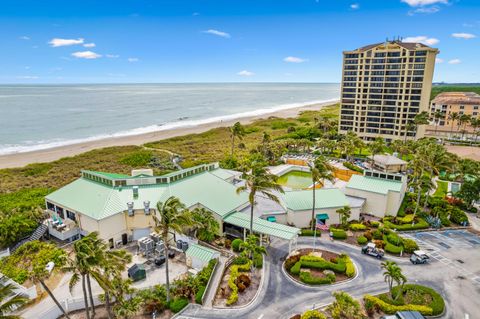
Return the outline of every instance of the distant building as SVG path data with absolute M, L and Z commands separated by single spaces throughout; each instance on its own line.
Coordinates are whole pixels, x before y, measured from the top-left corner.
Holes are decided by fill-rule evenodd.
M 407 125 L 419 112 L 428 111 L 435 61 L 438 50 L 420 43 L 407 43 L 399 41 L 388 41 L 362 47 L 356 50 L 343 52 L 343 61 L 341 95 L 341 111 L 339 125 L 339 132 L 344 133 L 352 131 L 365 140 L 372 140 L 379 136 L 384 138 L 388 141 L 407 137 L 411 139 L 415 137 L 415 131 L 407 131 Z M 417 137 L 423 137 L 424 130 L 421 126 L 417 131 Z
M 460 126 L 458 120 L 451 120 L 450 116 L 452 113 L 456 113 L 460 116 L 465 114 L 477 119 L 480 118 L 480 95 L 472 92 L 444 92 L 436 96 L 431 103 L 429 112 L 432 119 L 431 125 L 427 126 L 427 131 L 425 135 L 443 137 L 441 136 L 449 137 L 450 135 L 461 134 L 460 132 L 463 131 L 468 134 L 474 133 L 474 129 L 469 123 L 465 123 Z M 438 112 L 442 117 L 434 119 L 434 114 Z
M 395 156 L 387 154 L 381 154 L 367 157 L 371 160 L 373 159 L 373 168 L 380 171 L 388 173 L 398 173 L 405 172 L 407 168 L 407 161 L 402 160 Z

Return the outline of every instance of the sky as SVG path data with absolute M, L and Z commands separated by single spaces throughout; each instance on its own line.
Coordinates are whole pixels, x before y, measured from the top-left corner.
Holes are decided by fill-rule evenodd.
M 215 0 L 58 0 L 1 0 L 0 5 L 0 36 L 2 43 L 0 54 L 0 84 L 79 83 L 266 82 L 341 82 L 342 51 L 402 36 L 406 41 L 419 41 L 439 49 L 434 78 L 434 82 L 480 82 L 480 0 Z

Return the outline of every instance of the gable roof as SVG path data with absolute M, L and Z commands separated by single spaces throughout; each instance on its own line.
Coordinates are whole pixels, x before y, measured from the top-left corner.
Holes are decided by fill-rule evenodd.
M 191 244 L 187 250 L 186 251 L 186 256 L 194 257 L 199 259 L 205 262 L 209 262 L 212 259 L 216 258 L 219 254 L 219 252 L 213 250 L 198 244 Z
M 386 154 L 379 154 L 372 156 L 368 156 L 369 159 L 373 159 L 371 158 L 373 157 L 374 162 L 380 163 L 386 165 L 405 165 L 408 163 L 407 162 L 403 160 L 392 155 Z
M 315 209 L 329 208 L 333 208 L 342 207 L 349 204 L 347 199 L 343 192 L 336 188 L 323 188 L 315 190 L 315 198 L 316 196 L 315 205 Z M 283 195 L 285 205 L 288 209 L 295 210 L 303 210 L 312 209 L 313 199 L 312 190 L 297 190 L 293 191 L 286 191 Z
M 144 201 L 150 201 L 150 207 L 154 208 L 158 201 L 164 201 L 171 196 L 177 197 L 188 207 L 200 204 L 222 217 L 249 202 L 246 193 L 237 194 L 235 186 L 214 175 L 207 171 L 167 184 L 138 185 L 138 197 L 134 199 L 132 186 L 113 187 L 87 179 L 83 177 L 46 196 L 48 200 L 97 220 L 103 219 L 127 210 L 127 202 L 133 202 L 135 209 L 144 209 Z
M 346 186 L 346 188 L 356 189 L 371 192 L 382 194 L 388 194 L 389 191 L 400 192 L 404 183 L 400 181 L 389 180 L 377 178 L 358 175 L 353 175 L 349 181 Z

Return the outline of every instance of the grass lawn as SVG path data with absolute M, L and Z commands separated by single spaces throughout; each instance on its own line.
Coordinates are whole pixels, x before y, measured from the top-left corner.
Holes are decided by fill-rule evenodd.
M 438 186 L 436 190 L 433 195 L 435 197 L 442 197 L 442 198 L 446 196 L 448 191 L 448 182 L 444 181 L 437 180 L 437 184 Z

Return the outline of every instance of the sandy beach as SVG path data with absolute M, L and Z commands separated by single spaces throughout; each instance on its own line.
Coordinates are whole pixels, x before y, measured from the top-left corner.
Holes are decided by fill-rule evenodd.
M 58 159 L 83 153 L 95 149 L 114 146 L 139 145 L 172 137 L 204 132 L 213 128 L 229 126 L 238 121 L 245 125 L 255 120 L 273 116 L 282 118 L 295 117 L 302 111 L 309 110 L 318 110 L 325 106 L 337 103 L 331 101 L 325 103 L 315 104 L 277 111 L 263 115 L 246 117 L 224 121 L 213 122 L 189 127 L 183 127 L 137 135 L 103 139 L 92 141 L 68 145 L 42 150 L 4 155 L 0 156 L 0 169 L 4 168 L 21 167 L 33 163 L 50 162 Z

